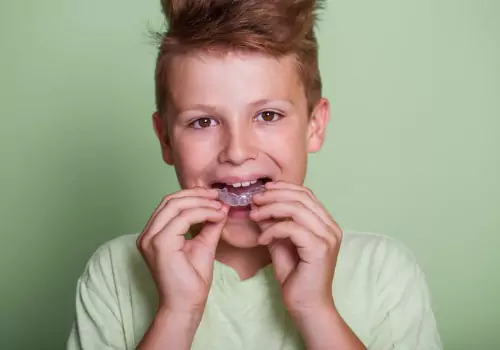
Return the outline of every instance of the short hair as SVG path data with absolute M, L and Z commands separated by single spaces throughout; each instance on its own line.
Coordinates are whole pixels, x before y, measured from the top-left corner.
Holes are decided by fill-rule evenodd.
M 165 115 L 169 95 L 168 86 L 169 61 L 175 55 L 199 51 L 223 54 L 231 51 L 264 53 L 277 58 L 289 55 L 295 55 L 298 71 L 307 98 L 309 114 L 321 97 L 322 86 L 318 63 L 318 46 L 314 29 L 319 12 L 324 6 L 322 0 L 161 0 L 162 9 L 168 26 L 165 32 L 155 34 L 159 47 L 155 72 L 155 86 L 156 108 L 160 115 Z

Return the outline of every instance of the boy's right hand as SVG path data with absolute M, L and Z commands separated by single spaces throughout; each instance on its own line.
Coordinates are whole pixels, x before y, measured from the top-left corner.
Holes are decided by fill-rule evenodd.
M 154 212 L 137 240 L 137 245 L 150 270 L 157 287 L 159 298 L 159 309 L 173 315 L 183 315 L 200 316 L 203 312 L 212 281 L 215 251 L 227 218 L 228 207 L 216 200 L 217 196 L 217 190 L 197 187 L 180 191 L 170 195 L 166 196 Z M 198 235 L 190 240 L 186 240 L 184 236 L 191 226 L 200 223 L 205 223 Z

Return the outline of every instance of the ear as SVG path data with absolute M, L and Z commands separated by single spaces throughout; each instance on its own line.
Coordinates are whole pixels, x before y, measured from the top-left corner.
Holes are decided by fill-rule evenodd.
M 324 142 L 327 125 L 330 118 L 330 104 L 328 100 L 323 97 L 316 105 L 310 117 L 308 128 L 308 152 L 312 153 L 317 152 L 321 149 Z
M 168 133 L 167 123 L 164 117 L 163 119 L 157 111 L 153 115 L 153 127 L 156 135 L 160 143 L 162 155 L 163 160 L 169 165 L 173 165 L 173 160 L 171 144 Z

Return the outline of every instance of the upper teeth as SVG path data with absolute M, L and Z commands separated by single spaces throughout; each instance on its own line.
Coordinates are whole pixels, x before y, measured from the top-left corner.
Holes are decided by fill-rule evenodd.
M 238 187 L 247 187 L 251 185 L 256 183 L 257 181 L 258 180 L 254 180 L 250 181 L 242 182 L 232 184 L 229 186 Z

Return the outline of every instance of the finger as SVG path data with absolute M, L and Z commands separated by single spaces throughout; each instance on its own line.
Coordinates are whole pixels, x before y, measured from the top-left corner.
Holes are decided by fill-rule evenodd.
M 307 195 L 311 200 L 319 202 L 313 192 L 309 188 L 299 185 L 284 181 L 276 181 L 274 182 L 268 182 L 265 184 L 265 188 L 268 189 L 286 189 L 298 191 L 303 193 Z
M 203 276 L 211 276 L 213 271 L 213 264 L 215 257 L 217 247 L 225 225 L 227 221 L 227 213 L 230 207 L 226 206 L 221 211 L 226 214 L 222 221 L 214 223 L 210 222 L 206 223 L 198 235 L 195 236 L 191 241 L 196 241 L 203 245 L 206 249 L 199 249 L 191 255 L 190 260 L 197 271 Z
M 160 231 L 169 222 L 175 217 L 180 214 L 182 210 L 197 208 L 210 208 L 218 210 L 222 208 L 222 204 L 219 201 L 212 199 L 200 197 L 180 197 L 178 198 L 174 198 L 169 200 L 168 204 L 164 206 L 163 210 L 158 213 L 155 219 L 151 224 L 149 230 L 150 234 L 154 234 Z
M 293 242 L 289 239 L 281 239 L 279 240 L 273 240 L 268 246 L 271 257 L 276 278 L 282 283 L 286 280 L 289 275 L 296 267 L 300 261 L 300 257 L 298 254 L 297 249 Z
M 178 251 L 183 247 L 184 241 L 184 236 L 192 224 L 204 222 L 219 222 L 223 220 L 226 215 L 222 211 L 211 208 L 189 208 L 181 211 L 178 215 L 165 225 L 165 226 L 161 231 L 154 235 L 149 235 L 145 236 L 142 242 L 143 249 L 148 249 L 152 244 L 155 248 L 168 246 L 173 250 Z
M 322 204 L 317 198 L 311 189 L 306 187 L 291 183 L 283 181 L 278 181 L 276 182 L 270 182 L 266 183 L 266 189 L 273 190 L 277 190 L 281 189 L 285 190 L 296 191 L 306 196 L 320 208 L 322 212 L 324 219 L 327 221 L 333 220 L 330 214 Z
M 330 224 L 332 220 L 329 214 L 321 204 L 317 200 L 313 200 L 306 192 L 297 190 L 295 189 L 284 188 L 280 189 L 270 189 L 260 193 L 255 194 L 252 198 L 253 202 L 257 205 L 260 206 L 274 202 L 285 201 L 297 201 L 302 203 L 306 207 L 310 210 L 317 214 L 320 218 L 326 225 Z
M 306 262 L 311 262 L 315 256 L 322 252 L 317 250 L 319 246 L 327 246 L 326 242 L 322 239 L 306 228 L 294 222 L 288 221 L 284 222 L 279 222 L 271 226 L 262 233 L 258 240 L 259 244 L 264 245 L 269 245 L 274 240 L 278 240 L 289 239 L 295 246 L 300 259 Z
M 325 223 L 327 225 L 332 227 L 334 233 L 336 234 L 337 238 L 342 238 L 342 231 L 340 227 L 330 214 L 328 210 L 324 206 L 317 198 L 314 194 L 312 190 L 306 187 L 291 183 L 283 181 L 278 181 L 276 182 L 270 182 L 266 183 L 266 189 L 271 190 L 287 189 L 288 190 L 301 192 L 301 193 L 306 195 L 315 203 L 314 210 L 322 219 Z
M 136 242 L 137 247 L 140 247 L 142 240 L 144 236 L 148 230 L 151 224 L 156 216 L 158 212 L 164 205 L 164 200 L 162 200 L 157 206 L 154 211 L 149 218 L 141 233 L 140 234 L 137 239 Z
M 214 200 L 217 198 L 218 194 L 217 190 L 213 189 L 208 189 L 199 187 L 179 191 L 169 195 L 165 196 L 162 201 L 157 207 L 149 219 L 140 235 L 137 240 L 137 244 L 139 245 L 146 234 L 150 232 L 151 226 L 155 221 L 160 212 L 165 208 L 168 203 L 175 199 L 186 197 L 198 197 L 210 199 Z
M 300 202 L 295 202 L 289 201 L 287 202 L 276 202 L 264 205 L 250 212 L 250 218 L 255 221 L 259 222 L 263 220 L 267 220 L 271 219 L 280 220 L 291 218 L 295 222 L 311 231 L 326 240 L 331 244 L 335 244 L 335 238 L 331 232 L 331 228 L 324 224 L 317 214 L 307 208 Z
M 230 208 L 228 205 L 224 205 L 220 211 L 224 214 L 224 218 L 218 222 L 207 222 L 203 227 L 199 233 L 193 240 L 199 240 L 204 242 L 204 243 L 214 255 L 222 233 L 224 227 L 227 221 L 227 214 Z
M 185 189 L 175 192 L 170 195 L 165 197 L 166 202 L 170 199 L 182 197 L 187 196 L 199 196 L 216 199 L 218 195 L 218 193 L 217 189 L 213 188 L 197 187 L 193 187 L 191 188 Z
M 218 197 L 218 193 L 216 189 L 211 188 L 197 187 L 192 187 L 194 188 L 185 189 L 175 192 L 164 197 L 153 213 L 145 228 L 146 231 L 150 222 L 153 221 L 157 214 L 165 207 L 167 203 L 173 199 L 184 197 L 200 197 L 212 199 L 216 199 Z
M 256 222 L 262 232 L 263 231 L 271 225 L 275 223 L 275 221 L 273 220 L 260 220 Z M 251 212 L 258 210 L 259 207 L 254 203 L 251 203 Z

